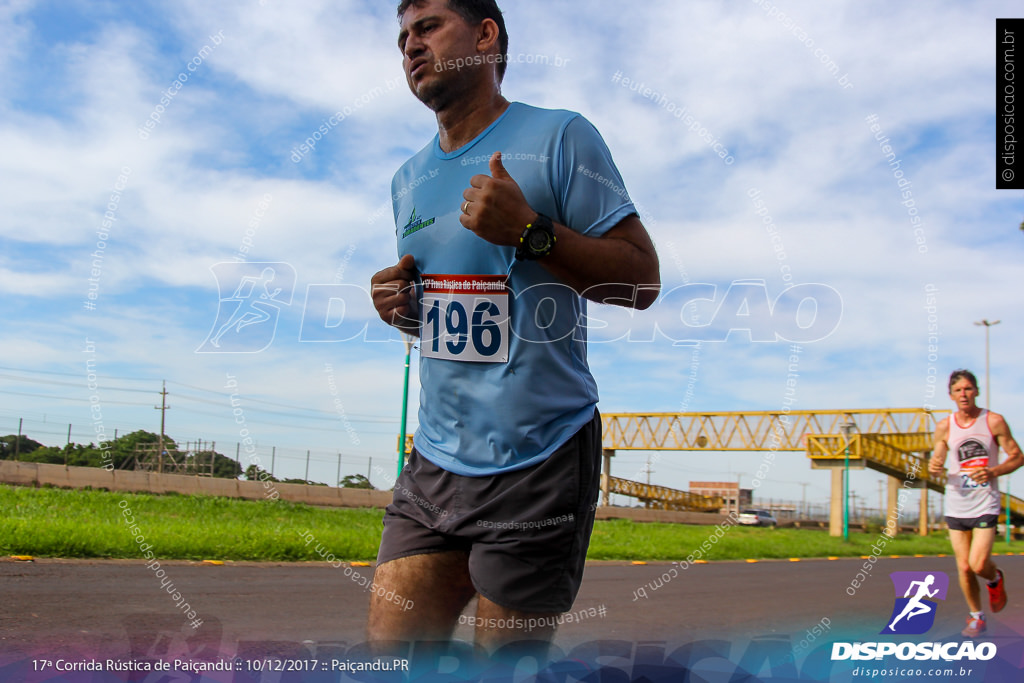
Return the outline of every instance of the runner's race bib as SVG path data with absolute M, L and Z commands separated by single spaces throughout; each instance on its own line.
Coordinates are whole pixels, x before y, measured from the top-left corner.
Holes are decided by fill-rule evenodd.
M 975 439 L 971 438 L 960 445 L 956 456 L 959 460 L 960 474 L 960 488 L 965 489 L 984 488 L 989 486 L 988 482 L 980 483 L 973 480 L 970 475 L 973 470 L 988 467 L 989 462 L 988 451 L 982 443 Z
M 505 275 L 449 275 L 423 274 L 422 279 L 420 354 L 425 357 L 467 362 L 508 362 L 509 328 L 509 299 Z
M 974 470 L 983 468 L 988 466 L 988 457 L 981 459 L 976 459 L 966 463 L 961 463 L 960 480 L 961 478 L 960 486 L 964 489 L 985 488 L 989 486 L 989 482 L 980 483 L 972 479 L 970 475 Z

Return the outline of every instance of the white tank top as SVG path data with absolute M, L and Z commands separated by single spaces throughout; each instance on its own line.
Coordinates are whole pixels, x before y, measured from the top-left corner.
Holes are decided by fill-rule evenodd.
M 982 409 L 972 423 L 965 427 L 958 424 L 956 412 L 949 417 L 948 454 L 948 476 L 945 499 L 946 516 L 969 519 L 1000 512 L 1000 503 L 997 478 L 983 484 L 972 480 L 969 475 L 972 470 L 984 467 L 994 467 L 998 462 L 999 447 L 988 426 L 987 419 L 988 410 Z

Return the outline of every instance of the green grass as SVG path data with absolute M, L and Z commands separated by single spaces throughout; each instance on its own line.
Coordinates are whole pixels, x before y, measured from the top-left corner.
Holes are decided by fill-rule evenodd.
M 946 533 L 935 533 L 925 538 L 907 532 L 891 539 L 878 533 L 851 532 L 849 542 L 830 536 L 825 530 L 724 527 L 720 534 L 714 526 L 695 526 L 668 524 L 640 524 L 622 520 L 609 520 L 595 524 L 588 559 L 613 560 L 627 559 L 642 560 L 685 560 L 692 552 L 695 559 L 718 560 L 827 557 L 831 556 L 856 557 L 873 554 L 872 545 L 881 546 L 881 556 L 952 553 Z
M 128 508 L 145 544 L 151 544 L 154 555 L 161 558 L 284 561 L 321 560 L 316 548 L 346 560 L 372 560 L 376 555 L 383 511 L 368 509 L 327 510 L 281 501 L 256 501 L 200 496 L 130 494 L 104 491 L 0 486 L 0 554 L 22 554 L 49 557 L 90 558 L 140 558 L 143 553 L 121 510 Z M 308 532 L 315 540 L 306 542 Z
M 22 554 L 43 557 L 88 558 L 140 558 L 143 554 L 121 511 L 130 509 L 136 525 L 155 556 L 163 559 L 285 561 L 323 560 L 327 552 L 346 562 L 374 560 L 380 538 L 382 509 L 324 509 L 280 501 L 256 501 L 200 496 L 131 494 L 92 490 L 0 486 L 0 555 Z M 684 560 L 704 545 L 701 560 L 722 560 L 870 555 L 874 544 L 882 545 L 881 556 L 952 553 L 945 532 L 924 538 L 906 533 L 890 540 L 878 532 L 851 532 L 849 543 L 829 536 L 826 531 L 728 527 L 719 535 L 714 527 L 607 520 L 596 522 L 588 556 L 591 560 Z M 996 552 L 1007 552 L 1001 539 L 996 545 Z M 1024 550 L 1024 543 L 1018 542 L 1010 550 Z

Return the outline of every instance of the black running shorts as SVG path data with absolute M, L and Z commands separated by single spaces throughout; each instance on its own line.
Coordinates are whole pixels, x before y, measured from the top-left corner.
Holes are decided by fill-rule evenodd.
M 596 410 L 594 418 L 543 462 L 528 468 L 491 476 L 465 477 L 440 468 L 413 450 L 395 485 L 393 501 L 386 508 L 383 533 L 377 560 L 378 564 L 412 555 L 449 551 L 469 552 L 469 572 L 476 591 L 501 607 L 535 613 L 568 612 L 579 590 L 597 502 L 602 447 L 600 417 Z
M 995 528 L 997 524 L 999 515 L 997 514 L 991 514 L 973 518 L 959 518 L 946 516 L 947 527 L 952 530 L 965 531 L 969 531 L 974 529 Z

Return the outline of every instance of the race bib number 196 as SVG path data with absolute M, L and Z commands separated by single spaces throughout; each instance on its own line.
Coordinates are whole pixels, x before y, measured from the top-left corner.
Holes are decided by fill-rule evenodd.
M 507 362 L 509 338 L 509 298 L 503 275 L 423 275 L 423 291 L 421 306 L 422 319 L 420 353 L 425 357 L 471 362 Z

